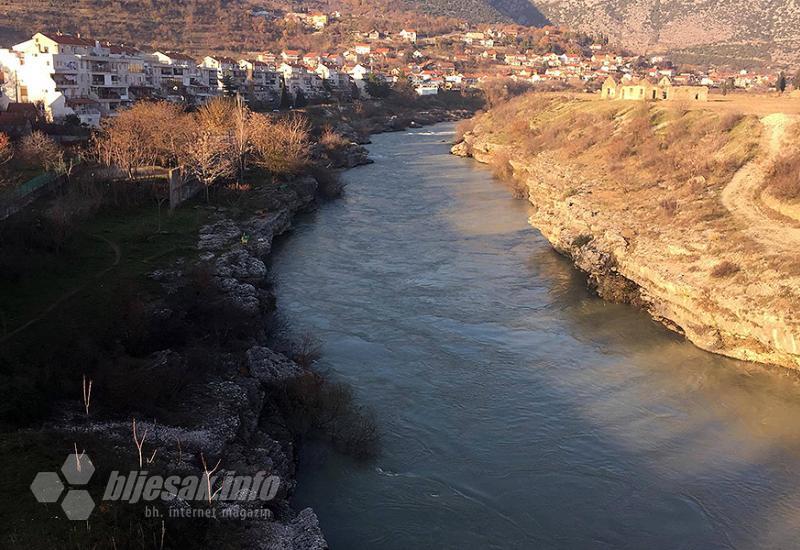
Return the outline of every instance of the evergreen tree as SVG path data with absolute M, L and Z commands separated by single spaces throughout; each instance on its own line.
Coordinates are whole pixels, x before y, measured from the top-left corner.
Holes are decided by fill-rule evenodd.
M 279 108 L 283 110 L 289 109 L 292 103 L 285 85 L 284 83 L 281 87 L 281 92 L 280 103 Z
M 782 93 L 786 90 L 787 82 L 784 72 L 781 72 L 778 78 L 777 84 L 777 88 L 780 93 Z
M 222 87 L 223 95 L 227 97 L 232 97 L 236 96 L 238 92 L 238 88 L 236 84 L 231 75 L 224 75 L 222 79 Z
M 376 98 L 385 98 L 390 94 L 391 88 L 389 84 L 373 73 L 368 73 L 365 83 L 365 89 L 370 96 Z
M 296 90 L 294 105 L 297 108 L 303 107 L 307 105 L 307 100 L 302 90 L 300 89 Z

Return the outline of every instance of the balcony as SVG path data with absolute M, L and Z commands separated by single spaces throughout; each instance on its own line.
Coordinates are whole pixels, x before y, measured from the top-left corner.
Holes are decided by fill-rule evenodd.
M 75 75 L 71 75 L 56 73 L 52 75 L 52 78 L 55 83 L 57 87 L 61 88 L 74 87 L 78 86 L 77 78 Z
M 89 68 L 91 72 L 100 73 L 108 73 L 112 72 L 110 63 L 100 62 L 89 62 Z
M 91 97 L 101 101 L 128 101 L 129 97 L 126 88 L 117 88 L 91 87 Z

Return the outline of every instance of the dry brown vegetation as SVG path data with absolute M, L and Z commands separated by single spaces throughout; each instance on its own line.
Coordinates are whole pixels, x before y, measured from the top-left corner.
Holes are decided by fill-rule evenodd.
M 237 172 L 240 178 L 248 162 L 264 170 L 274 177 L 289 177 L 299 174 L 308 164 L 309 126 L 307 121 L 299 116 L 277 117 L 251 112 L 240 102 L 228 99 L 214 99 L 194 114 L 184 112 L 179 108 L 166 102 L 138 103 L 115 118 L 107 120 L 95 138 L 94 147 L 97 158 L 103 164 L 117 167 L 133 181 L 142 170 L 154 167 L 183 169 L 184 174 L 195 177 L 208 187 L 218 181 L 232 178 Z
M 550 152 L 562 158 L 603 169 L 627 187 L 638 189 L 656 185 L 685 187 L 695 193 L 701 193 L 707 188 L 726 183 L 738 169 L 754 156 L 757 150 L 760 125 L 755 117 L 732 113 L 719 115 L 683 109 L 678 105 L 587 102 L 548 94 L 530 94 L 507 103 L 494 110 L 491 115 L 493 120 L 502 121 L 506 139 L 511 140 L 527 154 Z
M 718 264 L 713 268 L 711 272 L 711 276 L 715 278 L 724 278 L 732 276 L 740 271 L 740 266 L 737 264 L 727 260 Z
M 767 186 L 773 195 L 782 200 L 793 201 L 800 199 L 800 153 L 794 152 L 778 159 L 773 165 L 770 170 L 767 177 Z

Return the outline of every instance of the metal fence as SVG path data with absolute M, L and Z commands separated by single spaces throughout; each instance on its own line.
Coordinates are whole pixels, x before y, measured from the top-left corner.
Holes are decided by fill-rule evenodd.
M 38 197 L 40 193 L 52 186 L 58 179 L 58 175 L 51 173 L 43 173 L 27 181 L 20 185 L 4 191 L 0 192 L 0 221 L 17 212 L 29 204 Z

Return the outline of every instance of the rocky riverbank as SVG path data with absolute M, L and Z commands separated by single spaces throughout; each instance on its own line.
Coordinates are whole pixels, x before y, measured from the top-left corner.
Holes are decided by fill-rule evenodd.
M 282 385 L 309 372 L 282 352 L 270 348 L 269 330 L 275 309 L 275 296 L 267 278 L 267 262 L 274 239 L 290 230 L 294 215 L 315 209 L 320 199 L 319 184 L 310 175 L 287 183 L 252 190 L 249 200 L 262 207 L 255 215 L 240 217 L 226 207 L 215 207 L 209 223 L 201 228 L 196 242 L 197 257 L 187 257 L 149 274 L 160 290 L 152 293 L 143 313 L 156 331 L 180 325 L 185 332 L 209 333 L 220 344 L 178 342 L 143 359 L 141 370 L 147 380 L 125 379 L 122 391 L 138 395 L 122 396 L 141 437 L 146 464 L 137 468 L 131 418 L 122 418 L 108 410 L 98 409 L 88 419 L 79 403 L 64 403 L 62 417 L 49 423 L 35 435 L 79 442 L 100 473 L 96 477 L 104 484 L 109 470 L 142 470 L 166 476 L 196 476 L 203 473 L 202 459 L 221 464 L 215 475 L 219 480 L 227 474 L 254 476 L 258 471 L 279 478 L 278 492 L 272 500 L 246 499 L 212 503 L 208 508 L 216 520 L 190 519 L 184 524 L 168 519 L 164 528 L 172 542 L 186 538 L 204 546 L 218 548 L 288 549 L 317 550 L 328 547 L 312 509 L 295 512 L 289 503 L 295 484 L 295 443 L 283 412 L 274 406 L 271 395 L 282 390 Z M 198 503 L 177 498 L 164 504 L 169 514 L 198 507 Z M 95 510 L 92 522 L 105 523 L 110 502 Z M 155 407 L 162 390 L 175 391 L 172 399 Z M 139 384 L 160 386 L 149 391 L 139 389 Z M 112 385 L 101 379 L 98 385 L 104 391 Z M 181 385 L 181 389 L 163 387 L 169 384 Z
M 661 126 L 651 130 L 653 142 L 669 140 L 669 124 L 689 124 L 680 120 L 687 116 L 708 128 L 725 123 L 722 145 L 697 162 L 685 181 L 659 178 L 626 186 L 619 178 L 624 171 L 612 163 L 602 140 L 579 125 L 595 124 L 615 134 L 610 147 L 622 148 L 618 140 L 643 138 L 623 133 L 633 129 L 631 106 L 596 106 L 570 102 L 543 105 L 539 100 L 536 111 L 512 138 L 506 127 L 521 122 L 513 116 L 514 104 L 500 116 L 487 115 L 478 118 L 453 148 L 453 153 L 493 165 L 497 174 L 511 181 L 535 208 L 529 222 L 588 276 L 589 284 L 603 298 L 617 302 L 626 302 L 645 309 L 653 318 L 683 335 L 701 349 L 739 359 L 794 368 L 800 367 L 800 324 L 795 312 L 798 273 L 796 263 L 751 235 L 743 221 L 723 207 L 724 190 L 739 172 L 767 162 L 769 135 L 743 157 L 747 134 L 757 137 L 763 129 L 758 120 L 721 121 L 712 113 L 675 113 L 651 110 L 644 116 L 659 120 Z M 647 149 L 634 147 L 617 153 L 616 162 L 636 163 Z M 529 131 L 534 147 L 532 152 L 519 145 Z M 705 134 L 695 142 L 695 148 L 707 146 Z M 553 134 L 560 139 L 550 144 L 544 140 Z M 666 154 L 655 166 L 668 166 Z M 725 164 L 727 173 L 716 168 Z M 515 107 L 524 111 L 524 102 Z
M 297 426 L 314 429 L 315 415 L 325 415 L 325 423 L 335 422 L 334 445 L 356 455 L 370 453 L 377 436 L 345 390 L 323 379 L 310 368 L 314 352 L 288 337 L 276 311 L 276 297 L 269 280 L 268 263 L 274 239 L 290 230 L 295 215 L 314 210 L 323 201 L 338 196 L 343 190 L 333 171 L 371 163 L 363 144 L 369 142 L 369 133 L 401 129 L 394 115 L 382 114 L 354 124 L 340 119 L 334 129 L 345 137 L 334 149 L 315 144 L 311 156 L 316 166 L 312 174 L 284 182 L 266 182 L 244 192 L 228 206 L 194 206 L 209 212 L 190 253 L 149 273 L 150 287 L 145 298 L 135 300 L 135 315 L 125 314 L 123 336 L 126 348 L 159 349 L 119 368 L 108 366 L 95 375 L 95 391 L 104 393 L 87 416 L 80 402 L 64 402 L 56 408 L 63 412 L 40 428 L 23 436 L 33 441 L 59 441 L 58 448 L 75 445 L 85 450 L 95 466 L 96 497 L 113 470 L 147 472 L 165 476 L 196 476 L 203 473 L 203 460 L 220 466 L 215 475 L 220 479 L 227 474 L 254 476 L 258 471 L 278 478 L 279 491 L 270 501 L 241 500 L 200 505 L 217 519 L 166 520 L 163 525 L 147 520 L 143 508 L 126 503 L 105 503 L 91 515 L 94 532 L 88 540 L 105 541 L 121 536 L 116 525 L 106 526 L 109 517 L 121 515 L 147 533 L 165 530 L 167 548 L 182 539 L 202 547 L 307 550 L 328 548 L 313 509 L 295 511 L 289 504 L 295 485 Z M 198 509 L 198 503 L 176 499 L 163 504 L 162 514 L 179 514 Z M 462 114 L 438 111 L 422 113 L 411 126 L 454 118 Z M 136 462 L 137 450 L 132 430 L 134 418 L 139 438 L 144 434 L 142 466 Z M 146 340 L 149 344 L 138 346 L 129 340 Z

